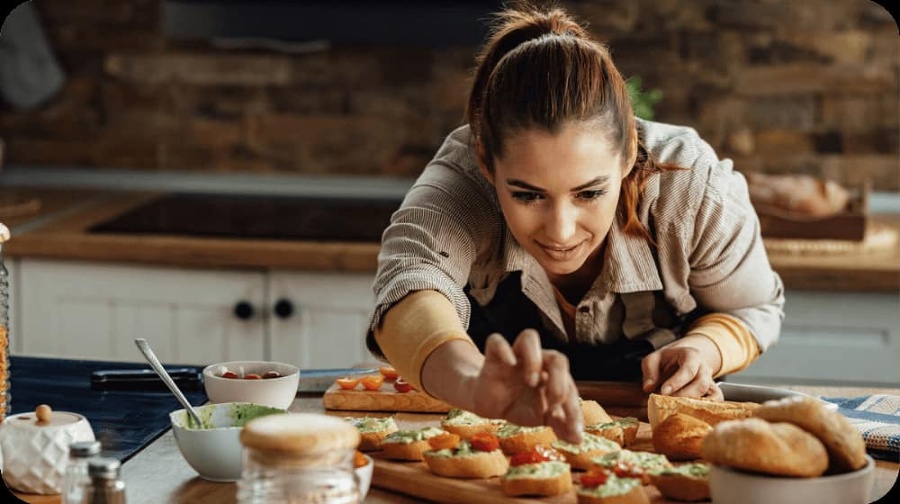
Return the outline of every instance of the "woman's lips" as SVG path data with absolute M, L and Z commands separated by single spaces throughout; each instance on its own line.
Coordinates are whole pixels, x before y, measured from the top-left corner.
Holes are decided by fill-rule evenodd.
M 550 259 L 557 261 L 565 261 L 571 259 L 577 252 L 580 247 L 581 243 L 575 245 L 570 247 L 549 246 L 538 242 L 539 246 Z

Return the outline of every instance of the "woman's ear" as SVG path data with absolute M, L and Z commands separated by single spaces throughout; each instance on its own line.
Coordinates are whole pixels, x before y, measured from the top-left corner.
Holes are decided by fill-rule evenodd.
M 479 170 L 485 178 L 487 180 L 493 185 L 494 183 L 494 173 L 488 168 L 486 152 L 484 146 L 480 140 L 476 140 L 476 158 Z

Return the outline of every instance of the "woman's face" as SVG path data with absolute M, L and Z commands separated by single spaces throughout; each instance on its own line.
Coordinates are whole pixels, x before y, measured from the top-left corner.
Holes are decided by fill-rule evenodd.
M 507 141 L 502 159 L 495 159 L 493 174 L 485 173 L 495 186 L 501 208 L 510 231 L 521 246 L 536 259 L 553 281 L 575 273 L 594 274 L 599 271 L 599 261 L 595 260 L 614 219 L 622 181 L 627 172 L 623 172 L 621 156 L 613 150 L 602 134 L 595 129 L 571 124 L 555 135 L 535 128 L 518 134 Z

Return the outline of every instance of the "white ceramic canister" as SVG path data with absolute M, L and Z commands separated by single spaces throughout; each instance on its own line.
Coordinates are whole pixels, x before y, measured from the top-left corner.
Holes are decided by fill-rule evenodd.
M 35 412 L 24 413 L 8 416 L 0 425 L 0 449 L 3 465 L 2 476 L 8 487 L 19 492 L 37 494 L 60 494 L 68 461 L 70 444 L 74 442 L 96 440 L 88 419 L 76 413 L 51 411 L 46 405 L 40 405 Z

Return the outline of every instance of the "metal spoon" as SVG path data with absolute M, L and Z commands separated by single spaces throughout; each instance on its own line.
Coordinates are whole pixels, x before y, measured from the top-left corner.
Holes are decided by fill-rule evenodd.
M 190 415 L 189 419 L 193 419 L 198 427 L 203 424 L 198 414 L 193 407 L 180 390 L 155 355 L 146 339 L 140 338 L 135 338 L 135 343 L 150 365 Z

